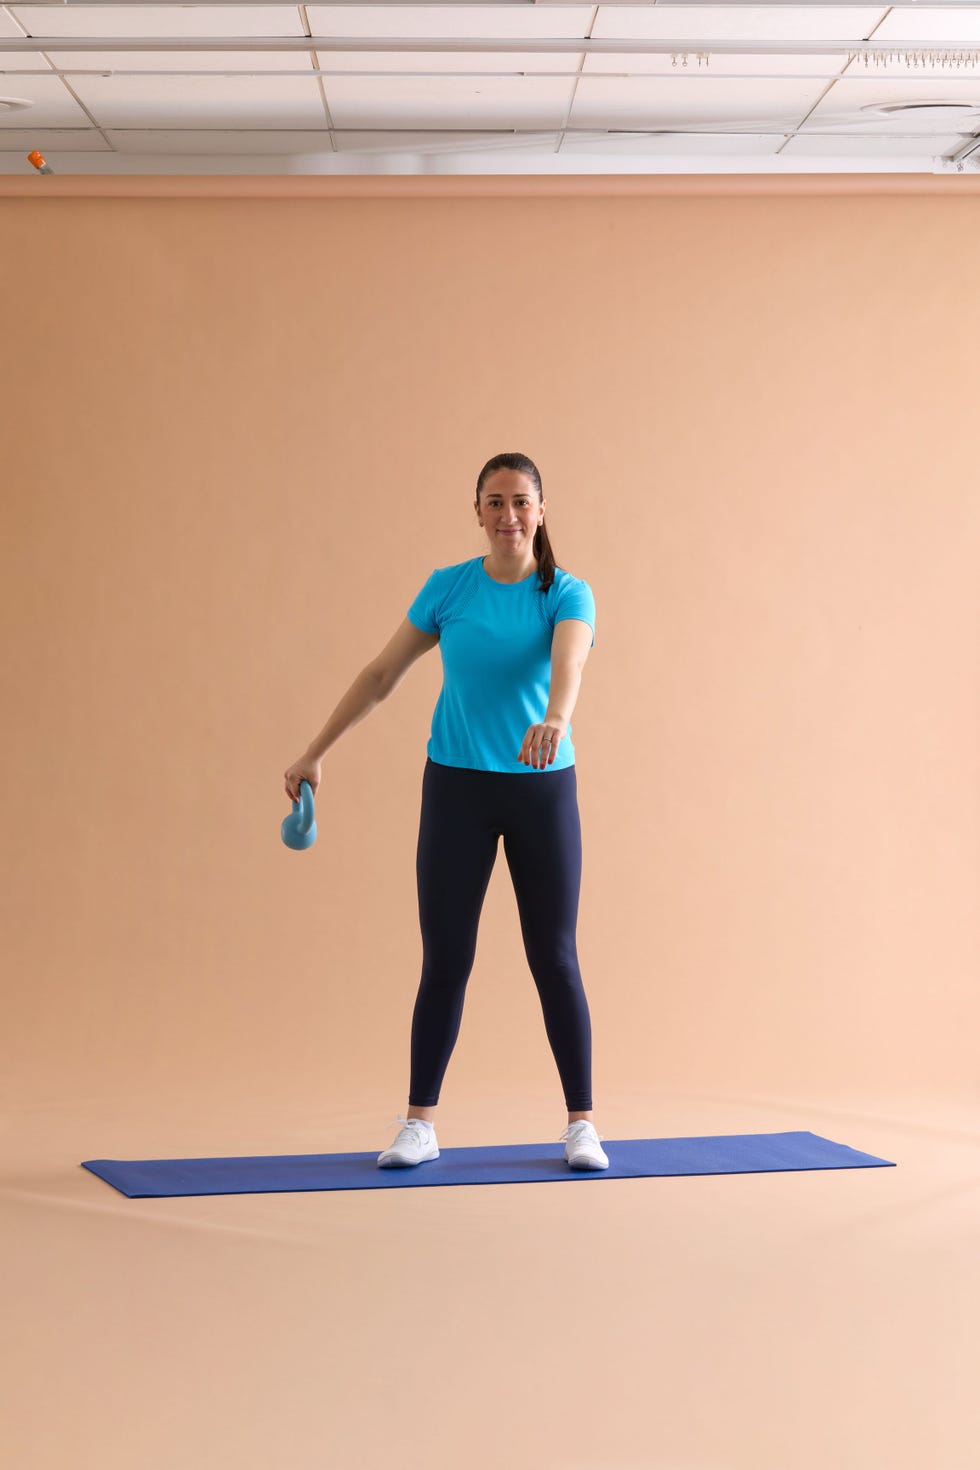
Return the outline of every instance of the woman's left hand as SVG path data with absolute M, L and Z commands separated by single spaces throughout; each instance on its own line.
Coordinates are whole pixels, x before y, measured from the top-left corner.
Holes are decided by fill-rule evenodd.
M 550 719 L 545 722 L 531 725 L 527 730 L 518 758 L 519 762 L 529 764 L 534 768 L 543 769 L 554 762 L 559 743 L 567 731 L 567 722 L 563 720 Z

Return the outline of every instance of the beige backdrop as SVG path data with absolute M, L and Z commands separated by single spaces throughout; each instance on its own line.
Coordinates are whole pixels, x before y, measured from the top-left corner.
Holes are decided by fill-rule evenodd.
M 0 202 L 6 288 L 3 491 L 5 946 L 3 1073 L 12 1218 L 22 1228 L 41 1363 L 56 1358 L 60 1428 L 22 1408 L 18 1464 L 54 1465 L 90 1414 L 89 1465 L 172 1466 L 164 1443 L 147 1450 L 138 1430 L 166 1390 L 184 1465 L 380 1467 L 489 1465 L 714 1470 L 845 1466 L 969 1470 L 967 1386 L 944 1372 L 930 1391 L 888 1313 L 842 1298 L 842 1322 L 864 1321 L 861 1360 L 897 1354 L 864 1441 L 852 1427 L 837 1336 L 819 1316 L 819 1262 L 810 1250 L 786 1270 L 813 1283 L 811 1359 L 788 1358 L 789 1322 L 751 1318 L 757 1284 L 701 1337 L 690 1295 L 669 1296 L 694 1228 L 665 1213 L 703 1201 L 706 1254 L 726 1266 L 704 1308 L 737 1298 L 731 1261 L 761 1242 L 742 1205 L 781 1221 L 758 1269 L 789 1244 L 828 1198 L 875 1219 L 910 1182 L 904 1144 L 976 1143 L 978 902 L 977 342 L 979 197 L 753 193 L 387 197 L 372 197 L 9 197 Z M 313 850 L 283 847 L 283 769 L 303 751 L 360 668 L 383 647 L 431 570 L 489 549 L 472 511 L 477 471 L 492 454 L 523 450 L 541 468 L 556 561 L 593 587 L 598 628 L 573 718 L 585 858 L 577 942 L 592 1018 L 596 1123 L 605 1138 L 809 1129 L 900 1162 L 898 1170 L 617 1183 L 578 1248 L 617 1257 L 652 1200 L 639 1260 L 666 1227 L 655 1298 L 630 1322 L 637 1272 L 577 1307 L 551 1249 L 571 1232 L 571 1189 L 429 1190 L 127 1202 L 77 1165 L 82 1158 L 382 1149 L 407 1101 L 409 1028 L 422 963 L 414 869 L 424 751 L 441 679 L 438 650 L 325 757 Z M 564 1110 L 501 848 L 488 892 L 460 1035 L 439 1103 L 442 1145 L 558 1138 Z M 565 1293 L 493 1327 L 473 1244 L 428 1304 L 412 1273 L 438 1236 L 459 1251 L 465 1203 L 543 1231 L 520 1301 L 548 1279 Z M 166 1315 L 183 1288 L 217 1294 L 222 1261 L 264 1237 L 301 1243 L 292 1299 L 261 1254 L 245 1262 L 202 1345 L 193 1313 Z M 135 1368 L 116 1333 L 239 1365 L 208 1397 L 181 1351 L 176 1387 L 152 1355 Z M 717 1434 L 692 1424 L 709 1337 L 734 1417 Z M 603 1433 L 555 1415 L 575 1367 L 604 1392 Z M 71 1364 L 96 1352 L 128 1397 L 111 1428 Z M 178 1221 L 222 1252 L 162 1287 Z M 39 1238 L 56 1203 L 74 1244 L 55 1285 Z M 465 1435 L 503 1361 L 511 1398 L 474 1445 Z M 254 1295 L 262 1325 L 262 1369 L 228 1324 Z M 439 1419 L 399 1435 L 426 1383 L 440 1388 Z M 81 1237 L 108 1275 L 66 1314 L 64 1281 L 92 1280 Z M 286 1343 L 302 1342 L 311 1377 L 284 1389 Z M 159 1262 L 131 1234 L 134 1219 L 164 1221 Z M 958 1327 L 918 1316 L 914 1334 L 959 1344 Z M 553 1374 L 525 1401 L 519 1386 L 545 1363 Z M 963 1246 L 975 1222 L 975 1193 L 954 1234 Z M 896 1379 L 897 1364 L 921 1387 L 914 1401 Z M 474 1355 L 455 1378 L 460 1332 Z M 512 1262 L 492 1292 L 515 1290 Z

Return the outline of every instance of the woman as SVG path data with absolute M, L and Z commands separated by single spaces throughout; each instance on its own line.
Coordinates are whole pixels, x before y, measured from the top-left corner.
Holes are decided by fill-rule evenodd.
M 412 1165 L 439 1157 L 433 1119 L 445 1072 L 458 1036 L 466 987 L 474 960 L 479 919 L 501 835 L 515 890 L 526 952 L 568 1108 L 565 1157 L 571 1168 L 608 1168 L 592 1118 L 590 1015 L 577 959 L 576 932 L 582 858 L 571 715 L 589 648 L 594 644 L 595 603 L 589 584 L 557 568 L 544 521 L 545 504 L 538 469 L 524 454 L 504 453 L 489 460 L 478 476 L 475 510 L 489 542 L 489 554 L 433 571 L 409 607 L 407 617 L 380 656 L 364 668 L 306 754 L 285 772 L 286 795 L 297 801 L 302 779 L 317 793 L 323 754 L 342 733 L 394 690 L 416 658 L 439 642 L 445 673 L 427 748 L 416 865 L 424 959 L 413 1016 L 408 1110 L 394 1143 L 377 1157 L 380 1167 Z

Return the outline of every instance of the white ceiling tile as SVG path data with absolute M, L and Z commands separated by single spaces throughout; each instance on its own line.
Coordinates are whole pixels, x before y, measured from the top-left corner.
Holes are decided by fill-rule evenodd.
M 8 5 L 8 9 L 29 35 L 56 37 L 120 37 L 296 36 L 305 34 L 297 7 L 290 6 L 219 6 L 173 4 L 141 7 L 123 4 L 92 6 L 72 5 Z
M 680 157 L 701 158 L 705 157 L 742 158 L 771 157 L 779 146 L 780 140 L 752 134 L 726 137 L 718 134 L 696 137 L 689 135 L 634 136 L 613 133 L 607 136 L 564 136 L 560 154 L 578 156 L 651 158 Z
M 0 66 L 6 72 L 30 69 L 50 69 L 51 64 L 39 53 L 0 53 Z M 23 39 L 24 31 L 4 9 L 0 9 L 0 38 Z M 12 90 L 7 79 L 0 75 L 0 94 Z
M 33 128 L 28 131 L 21 128 L 0 129 L 0 153 L 12 153 L 25 160 L 25 172 L 33 167 L 26 163 L 26 154 L 34 149 L 40 150 L 42 154 L 84 151 L 109 152 L 109 146 L 99 131 L 86 126 L 75 129 L 57 129 Z
M 743 127 L 752 121 L 796 124 L 820 98 L 824 83 L 770 80 L 750 85 L 728 78 L 698 76 L 687 79 L 657 78 L 621 81 L 614 89 L 591 78 L 582 78 L 577 88 L 570 124 L 581 127 L 635 127 L 688 123 L 693 127 L 728 122 Z
M 386 38 L 390 37 L 464 39 L 468 37 L 521 38 L 545 39 L 582 37 L 588 34 L 595 7 L 591 5 L 562 6 L 549 3 L 541 5 L 514 5 L 501 7 L 491 4 L 467 6 L 441 5 L 406 5 L 382 6 L 367 4 L 344 6 L 306 5 L 312 34 L 320 36 Z
M 427 72 L 442 74 L 463 72 L 508 74 L 512 76 L 528 72 L 543 72 L 576 73 L 579 69 L 583 53 L 547 54 L 543 53 L 501 52 L 446 53 L 442 52 L 387 53 L 379 52 L 334 52 L 324 49 L 315 52 L 318 66 L 326 70 L 341 72 L 378 72 L 382 73 Z
M 315 64 L 311 51 L 303 50 L 275 54 L 250 51 L 227 51 L 186 52 L 161 50 L 145 52 L 108 51 L 54 52 L 58 70 L 101 72 L 149 71 L 175 71 L 183 75 L 191 73 L 217 73 L 223 70 L 260 73 L 283 70 L 297 73 L 297 80 L 304 80 L 303 73 L 312 73 Z M 142 88 L 147 83 L 140 78 L 139 84 Z M 283 77 L 284 82 L 294 79 Z
M 913 6 L 897 6 L 890 11 L 875 32 L 873 38 L 876 43 L 906 40 L 944 42 L 963 44 L 980 42 L 980 5 L 971 4 L 936 8 L 920 9 Z
M 6 73 L 39 70 L 54 70 L 53 63 L 39 53 L 22 52 L 17 54 L 7 53 L 0 53 L 0 69 Z M 10 77 L 0 74 L 0 93 L 10 90 Z
M 87 126 L 89 122 L 84 111 L 58 77 L 28 76 L 17 76 L 6 79 L 0 78 L 0 93 L 29 99 L 34 104 L 29 110 L 0 111 L 0 133 L 8 128 L 23 129 L 25 125 L 38 128 L 55 128 L 76 125 Z
M 321 130 L 264 132 L 222 131 L 218 130 L 184 131 L 155 130 L 149 133 L 116 129 L 105 130 L 116 150 L 139 154 L 178 153 L 236 156 L 240 154 L 301 156 L 310 154 L 327 156 L 332 152 L 329 134 L 325 127 Z M 480 152 L 501 147 L 512 135 L 465 132 L 434 135 L 429 132 L 394 131 L 336 133 L 337 152 L 360 152 L 377 154 L 413 152 L 446 153 L 457 147 Z M 557 133 L 535 134 L 534 147 L 554 147 Z
M 199 131 L 190 129 L 186 130 L 155 129 L 151 131 L 118 129 L 107 129 L 106 134 L 115 150 L 132 155 L 201 154 L 230 156 L 243 155 L 294 155 L 306 153 L 326 153 L 330 151 L 330 139 L 325 123 L 320 130 L 295 130 L 255 131 L 208 129 Z
M 777 41 L 834 39 L 857 40 L 867 35 L 885 13 L 888 6 L 849 7 L 759 6 L 716 5 L 697 6 L 657 5 L 625 6 L 600 5 L 591 36 L 597 39 L 624 37 L 654 40 L 661 39 L 750 41 L 755 39 Z
M 560 128 L 572 98 L 574 83 L 571 79 L 473 78 L 441 78 L 415 79 L 392 76 L 382 80 L 331 78 L 324 85 L 332 120 L 338 128 L 447 128 L 459 131 L 475 127 L 528 128 Z
M 435 133 L 409 130 L 387 131 L 343 131 L 335 134 L 338 148 L 345 153 L 390 154 L 397 156 L 410 153 L 426 156 L 457 155 L 463 158 L 481 156 L 507 149 L 523 152 L 528 151 L 553 150 L 558 140 L 557 130 L 538 130 L 529 138 L 516 138 L 505 130 L 499 132 L 487 129 L 479 132 L 462 130 Z
M 213 78 L 184 76 L 170 77 L 113 77 L 75 76 L 72 86 L 100 126 L 154 128 L 290 128 L 315 126 L 326 121 L 316 79 L 251 77 Z
M 746 77 L 746 85 L 757 85 L 757 78 L 779 77 L 783 75 L 824 78 L 838 74 L 847 62 L 847 56 L 838 53 L 785 55 L 761 54 L 715 54 L 702 61 L 692 53 L 688 54 L 686 66 L 681 59 L 675 61 L 670 54 L 637 54 L 608 52 L 603 54 L 586 54 L 582 74 L 597 74 L 615 72 L 678 78 L 682 83 L 691 77 Z
M 962 138 L 956 135 L 931 137 L 926 141 L 908 140 L 878 136 L 840 139 L 824 136 L 810 138 L 799 135 L 787 143 L 782 156 L 866 159 L 872 172 L 876 160 L 889 157 L 914 159 L 926 166 L 935 158 L 962 144 Z
M 929 78 L 913 84 L 909 78 L 899 80 L 849 75 L 837 82 L 815 107 L 808 120 L 816 124 L 839 120 L 842 116 L 862 118 L 862 109 L 872 104 L 893 103 L 921 103 L 929 101 L 966 102 L 980 109 L 980 81 Z M 897 118 L 883 122 L 884 127 L 894 131 L 909 131 L 908 119 Z

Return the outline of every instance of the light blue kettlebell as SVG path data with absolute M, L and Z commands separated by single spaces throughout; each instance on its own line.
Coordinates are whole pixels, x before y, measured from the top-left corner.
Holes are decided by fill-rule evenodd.
M 292 802 L 292 813 L 283 820 L 281 828 L 282 840 L 287 847 L 296 850 L 308 849 L 316 840 L 317 830 L 315 821 L 313 792 L 309 782 L 303 779 L 300 784 L 300 800 Z

